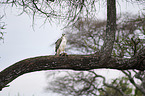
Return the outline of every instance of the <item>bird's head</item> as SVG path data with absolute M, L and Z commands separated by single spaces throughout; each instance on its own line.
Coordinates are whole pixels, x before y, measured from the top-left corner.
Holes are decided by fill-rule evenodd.
M 67 36 L 64 34 L 62 34 L 62 38 L 65 37 Z
M 62 34 L 62 36 L 65 36 L 65 34 Z

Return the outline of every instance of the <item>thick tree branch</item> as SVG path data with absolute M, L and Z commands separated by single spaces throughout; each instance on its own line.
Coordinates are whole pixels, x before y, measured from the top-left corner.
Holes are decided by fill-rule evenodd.
M 131 69 L 145 70 L 145 62 L 140 62 L 144 60 L 145 60 L 145 58 L 139 54 L 138 55 L 138 56 L 133 57 L 129 59 L 119 59 L 111 58 L 111 57 L 106 60 L 104 64 L 99 63 L 100 59 L 99 55 L 98 57 L 93 55 L 78 55 L 60 56 L 43 56 L 31 58 L 26 59 L 18 62 L 14 64 L 0 72 L 0 90 L 2 90 L 2 88 L 6 87 L 8 83 L 9 83 L 15 79 L 19 76 L 24 74 L 27 73 L 36 71 L 47 70 L 64 69 L 81 70 L 88 70 L 100 68 L 106 68 L 122 70 Z M 143 55 L 145 54 L 145 48 L 144 47 L 144 51 L 140 51 L 143 52 L 144 52 L 144 53 L 140 53 Z

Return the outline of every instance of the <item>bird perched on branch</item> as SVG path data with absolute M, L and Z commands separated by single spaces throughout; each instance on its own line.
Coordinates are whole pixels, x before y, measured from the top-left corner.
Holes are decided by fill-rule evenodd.
M 62 34 L 61 38 L 58 39 L 55 43 L 56 46 L 55 49 L 56 54 L 54 55 L 60 55 L 60 54 L 63 50 L 63 54 L 64 53 L 67 41 L 66 36 L 65 34 Z

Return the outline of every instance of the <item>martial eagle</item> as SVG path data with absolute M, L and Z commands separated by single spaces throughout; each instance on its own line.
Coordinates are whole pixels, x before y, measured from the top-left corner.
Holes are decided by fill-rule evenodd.
M 66 46 L 67 41 L 66 36 L 65 34 L 62 34 L 61 38 L 58 39 L 55 43 L 56 47 L 55 48 L 56 55 L 59 55 L 63 50 L 63 54 Z

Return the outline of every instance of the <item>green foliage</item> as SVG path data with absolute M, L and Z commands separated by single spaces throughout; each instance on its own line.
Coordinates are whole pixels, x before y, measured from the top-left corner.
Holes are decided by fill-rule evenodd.
M 100 50 L 104 39 L 104 33 L 106 30 L 106 20 L 99 20 L 88 18 L 80 18 L 77 22 L 70 27 L 68 27 L 64 30 L 68 37 L 68 44 L 69 46 L 68 51 L 69 49 L 73 50 L 73 49 L 86 54 L 87 53 L 91 54 L 95 52 Z M 141 33 L 139 34 L 143 34 L 145 33 L 144 16 L 133 16 L 129 14 L 124 14 L 122 17 L 118 18 L 117 23 L 118 26 L 116 32 L 114 47 L 113 49 L 112 56 L 122 58 L 126 58 L 134 56 L 137 52 L 140 49 L 144 46 L 145 42 L 145 40 L 144 39 L 140 39 L 138 35 L 136 34 Z M 138 33 L 137 32 L 135 31 L 138 31 Z M 131 18 L 128 18 L 129 17 Z
M 120 88 L 118 89 L 123 90 L 121 91 L 127 95 L 131 95 L 132 93 L 132 96 L 133 96 L 132 91 L 133 93 L 133 87 L 131 87 L 127 77 L 123 77 L 119 78 L 112 80 L 111 84 L 117 88 Z M 105 96 L 106 94 L 106 93 L 110 96 L 122 96 L 122 94 L 121 94 L 115 89 L 105 86 L 103 89 L 105 90 L 105 92 L 101 91 L 100 92 L 100 96 Z
M 124 76 L 116 79 L 112 79 L 109 83 L 105 84 L 106 81 L 104 81 L 105 79 L 102 81 L 99 79 L 102 78 L 102 79 L 106 77 L 104 77 L 95 73 L 98 73 L 94 71 L 88 71 L 84 72 L 66 72 L 66 75 L 63 76 L 59 74 L 59 76 L 54 79 L 53 80 L 52 82 L 48 81 L 50 82 L 48 87 L 45 89 L 59 94 L 62 94 L 62 96 L 122 96 L 122 94 L 118 91 L 120 90 L 124 94 L 130 96 L 142 96 L 143 94 L 137 89 L 133 87 L 129 80 L 127 76 Z
M 140 35 L 137 34 L 143 34 L 145 33 L 144 26 L 144 20 L 145 16 L 132 16 L 125 14 L 123 18 L 124 21 L 118 22 L 118 28 L 116 34 L 116 40 L 114 45 L 114 49 L 112 55 L 115 57 L 124 58 L 133 57 L 137 52 L 137 51 L 143 47 L 145 43 L 145 40 L 144 39 L 140 39 Z M 129 17 L 131 18 L 126 18 Z
M 136 89 L 134 90 L 135 94 L 132 96 L 143 96 L 143 95 L 140 90 Z

